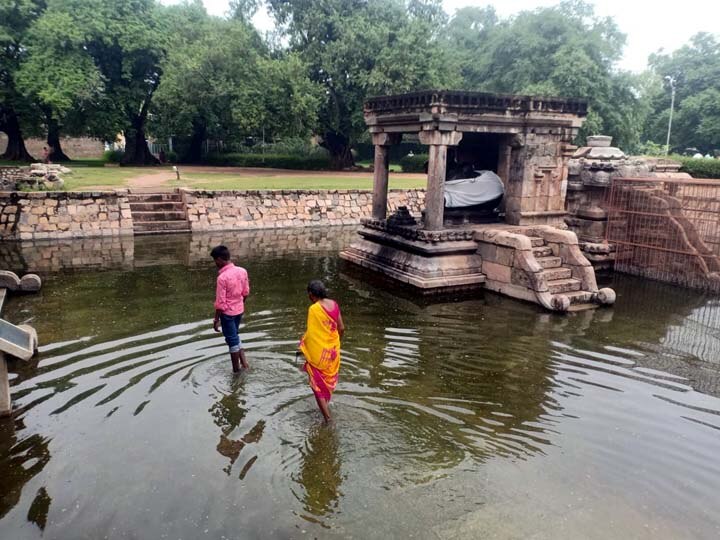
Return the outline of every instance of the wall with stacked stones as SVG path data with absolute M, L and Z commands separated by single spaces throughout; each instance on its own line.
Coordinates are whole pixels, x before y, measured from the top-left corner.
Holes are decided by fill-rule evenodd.
M 99 158 L 103 155 L 104 147 L 103 140 L 81 137 L 61 137 L 60 143 L 63 150 L 71 159 L 90 158 Z M 43 138 L 25 138 L 25 145 L 28 152 L 33 156 L 38 159 L 43 156 L 43 148 L 47 146 L 47 141 Z M 0 153 L 4 152 L 7 146 L 7 137 L 4 133 L 0 133 Z
M 372 197 L 370 191 L 354 190 L 250 191 L 207 191 L 181 190 L 188 220 L 192 232 L 334 226 L 359 224 L 361 218 L 371 215 Z M 0 192 L 0 240 L 35 240 L 132 235 L 133 221 L 127 189 L 103 192 Z M 388 199 L 389 213 L 405 205 L 410 212 L 418 216 L 424 207 L 424 190 L 390 190 Z
M 0 192 L 0 240 L 29 240 L 115 236 L 133 234 L 133 225 L 127 190 L 119 190 L 110 192 Z
M 372 195 L 370 191 L 352 190 L 254 191 L 205 191 L 183 190 L 183 197 L 192 231 L 209 231 L 298 227 L 359 224 L 361 218 L 372 214 Z M 406 206 L 411 213 L 419 215 L 424 205 L 424 190 L 390 190 L 388 197 L 389 212 L 393 212 L 400 206 Z
M 0 166 L 0 190 L 9 190 L 14 189 L 16 183 L 16 179 L 21 175 L 22 171 L 21 167 L 13 166 Z

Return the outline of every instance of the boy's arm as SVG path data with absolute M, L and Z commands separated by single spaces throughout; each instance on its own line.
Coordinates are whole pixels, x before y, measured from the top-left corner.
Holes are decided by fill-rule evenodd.
M 249 276 L 247 272 L 245 272 L 244 281 L 244 287 L 242 293 L 243 298 L 246 298 L 250 293 L 250 289 Z
M 218 327 L 220 319 L 220 316 L 227 307 L 227 292 L 226 287 L 224 281 L 218 278 L 216 288 L 216 298 L 214 306 L 215 308 L 215 313 L 213 326 L 215 331 L 219 331 Z

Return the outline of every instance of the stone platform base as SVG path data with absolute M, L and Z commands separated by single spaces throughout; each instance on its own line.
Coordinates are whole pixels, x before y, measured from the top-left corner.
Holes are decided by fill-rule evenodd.
M 477 244 L 473 241 L 473 230 L 453 231 L 451 235 L 444 231 L 441 240 L 440 233 L 416 234 L 425 232 L 412 229 L 390 232 L 377 226 L 373 227 L 365 225 L 358 232 L 361 238 L 339 254 L 342 259 L 383 274 L 396 280 L 413 286 L 425 293 L 449 292 L 456 290 L 467 290 L 481 287 L 486 281 L 481 269 L 482 261 L 477 252 Z
M 360 239 L 339 254 L 342 259 L 414 287 L 423 294 L 485 288 L 507 296 L 538 304 L 549 310 L 564 312 L 595 308 L 600 304 L 613 304 L 616 296 L 611 289 L 598 289 L 593 268 L 581 251 L 575 233 L 550 226 L 514 226 L 502 224 L 469 225 L 437 231 L 426 231 L 414 225 L 397 225 L 388 220 L 363 220 L 363 225 L 358 232 Z

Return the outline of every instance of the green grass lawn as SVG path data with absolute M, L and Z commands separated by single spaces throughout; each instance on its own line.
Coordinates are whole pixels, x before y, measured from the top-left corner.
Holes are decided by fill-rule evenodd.
M 180 165 L 181 181 L 175 180 L 171 166 L 155 167 L 106 167 L 101 160 L 78 160 L 67 164 L 73 172 L 64 176 L 66 191 L 78 191 L 91 189 L 106 190 L 127 187 L 129 179 L 146 175 L 157 175 L 167 188 L 180 187 L 213 190 L 303 189 L 372 189 L 372 173 L 359 173 L 352 176 L 341 176 L 326 172 L 310 173 L 300 172 L 296 175 L 290 173 L 273 176 L 264 175 L 248 176 L 230 172 L 224 172 L 218 167 L 219 172 L 194 172 L 182 173 L 183 167 Z M 423 178 L 413 175 L 391 174 L 389 183 L 391 189 L 424 188 L 427 181 Z M 8 162 L 0 162 L 0 165 L 8 165 Z
M 77 191 L 92 187 L 112 189 L 125 187 L 129 178 L 157 170 L 154 168 L 148 171 L 148 168 L 136 167 L 107 167 L 79 166 L 74 163 L 71 164 L 72 174 L 62 175 L 65 182 L 65 189 L 71 191 Z
M 196 189 L 217 190 L 249 190 L 272 189 L 372 189 L 372 176 L 339 177 L 319 175 L 315 177 L 311 176 L 256 176 L 240 176 L 232 174 L 218 173 L 189 173 L 182 176 L 180 181 L 173 181 L 169 184 L 174 187 L 187 187 Z M 391 176 L 389 182 L 390 189 L 400 189 L 421 188 L 425 187 L 425 180 L 417 178 L 405 178 L 401 176 Z
M 402 172 L 402 168 L 399 164 L 391 163 L 389 166 L 389 170 L 392 172 Z M 374 164 L 372 160 L 365 160 L 363 161 L 358 161 L 355 163 L 359 166 L 366 167 L 370 167 Z

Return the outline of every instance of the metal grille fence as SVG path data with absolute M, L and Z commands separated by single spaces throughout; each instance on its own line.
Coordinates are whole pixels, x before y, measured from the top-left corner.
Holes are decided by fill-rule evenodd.
M 615 178 L 611 186 L 608 202 L 608 221 L 605 239 L 616 246 L 615 270 L 622 272 L 676 284 L 720 293 L 720 181 L 692 179 L 664 178 Z

